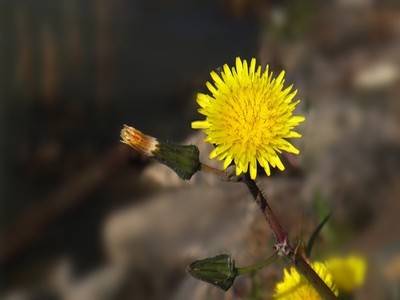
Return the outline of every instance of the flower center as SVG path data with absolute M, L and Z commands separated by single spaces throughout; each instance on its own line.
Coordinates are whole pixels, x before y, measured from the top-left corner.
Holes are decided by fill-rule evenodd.
M 252 88 L 252 87 L 244 89 L 243 86 L 230 96 L 234 98 L 230 101 L 225 101 L 232 104 L 226 112 L 227 121 L 224 125 L 229 126 L 233 129 L 229 130 L 231 142 L 236 147 L 240 148 L 240 152 L 245 151 L 255 154 L 261 145 L 267 144 L 271 136 L 271 122 L 273 118 L 270 110 L 267 109 L 265 94 L 262 90 Z

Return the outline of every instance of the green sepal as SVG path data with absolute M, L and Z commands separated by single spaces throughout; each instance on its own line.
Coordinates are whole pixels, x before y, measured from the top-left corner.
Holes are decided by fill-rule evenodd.
M 223 254 L 213 257 L 195 261 L 188 266 L 188 272 L 195 278 L 209 283 L 225 291 L 229 290 L 233 283 L 238 273 L 234 260 L 227 254 Z
M 154 158 L 159 162 L 165 165 L 174 170 L 177 175 L 183 179 L 188 180 L 192 177 L 193 174 L 200 170 L 201 165 L 199 159 L 199 151 L 197 147 L 193 145 L 178 145 L 166 142 L 166 143 L 159 142 L 156 150 L 152 153 Z

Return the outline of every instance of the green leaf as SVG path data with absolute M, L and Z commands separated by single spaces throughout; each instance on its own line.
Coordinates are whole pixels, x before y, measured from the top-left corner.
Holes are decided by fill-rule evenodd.
M 331 215 L 331 211 L 322 221 L 314 231 L 309 240 L 306 249 L 306 254 L 308 258 L 311 257 L 312 248 L 313 248 L 315 242 L 323 227 L 329 219 Z

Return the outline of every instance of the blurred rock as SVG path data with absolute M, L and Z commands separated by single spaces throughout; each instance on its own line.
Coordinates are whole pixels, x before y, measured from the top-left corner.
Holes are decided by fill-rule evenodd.
M 336 234 L 340 239 L 341 247 L 364 253 L 369 259 L 369 280 L 355 299 L 396 299 L 387 292 L 393 288 L 393 281 L 386 277 L 389 272 L 381 267 L 389 264 L 400 250 L 400 238 L 392 232 L 398 225 L 398 213 L 400 209 L 398 198 L 400 177 L 400 137 L 398 133 L 398 116 L 393 111 L 360 104 L 350 98 L 348 102 L 340 101 L 314 105 L 308 116 L 300 148 L 303 149 L 303 166 L 308 170 L 303 191 L 303 200 L 309 202 L 309 209 L 313 205 L 312 201 L 316 193 L 322 193 L 324 201 L 333 212 L 330 224 L 335 224 Z
M 325 191 L 332 204 L 344 213 L 351 213 L 349 207 L 357 201 L 357 205 L 366 206 L 376 203 L 372 193 L 378 193 L 379 187 L 383 187 L 398 175 L 397 166 L 400 166 L 400 159 L 398 155 L 400 147 L 400 139 L 396 132 L 397 123 L 394 116 L 388 111 L 378 111 L 373 108 L 364 107 L 356 104 L 353 100 L 348 102 L 333 102 L 329 105 L 315 105 L 307 118 L 301 147 L 304 151 L 303 159 L 309 171 L 308 186 L 308 193 L 317 189 Z M 311 193 L 306 197 L 311 199 Z
M 66 300 L 106 300 L 117 299 L 127 280 L 127 267 L 120 265 L 112 265 L 96 270 L 93 273 L 78 281 L 71 283 L 62 298 Z
M 136 205 L 114 213 L 106 220 L 104 228 L 104 241 L 106 251 L 112 263 L 130 265 L 134 269 L 144 272 L 141 276 L 149 279 L 148 286 L 137 286 L 136 289 L 148 289 L 147 299 L 155 299 L 167 293 L 171 282 L 190 275 L 181 273 L 192 260 L 216 254 L 225 249 L 239 253 L 246 250 L 243 240 L 249 231 L 249 227 L 253 222 L 258 210 L 242 184 L 224 183 L 214 186 L 205 183 L 170 189 Z M 179 265 L 180 273 L 173 272 Z
M 400 69 L 398 65 L 393 64 L 393 61 L 386 62 L 382 61 L 365 67 L 357 73 L 354 77 L 354 84 L 356 88 L 361 89 L 371 89 L 384 88 L 390 86 L 396 82 L 399 78 Z

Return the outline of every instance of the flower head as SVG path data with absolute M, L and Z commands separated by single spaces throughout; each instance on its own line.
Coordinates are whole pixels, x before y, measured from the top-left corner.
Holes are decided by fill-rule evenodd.
M 192 122 L 192 128 L 203 129 L 206 134 L 205 140 L 217 146 L 210 154 L 210 158 L 216 158 L 224 161 L 222 168 L 226 169 L 233 161 L 236 168 L 236 175 L 250 171 L 251 178 L 255 180 L 257 173 L 257 162 L 263 167 L 267 175 L 270 175 L 270 165 L 284 171 L 284 166 L 277 155 L 283 151 L 298 154 L 299 150 L 286 140 L 302 136 L 292 129 L 306 119 L 302 116 L 294 116 L 293 112 L 299 100 L 292 102 L 297 91 L 292 91 L 292 85 L 284 89 L 284 70 L 280 73 L 278 77 L 274 78 L 268 67 L 262 73 L 261 66 L 256 67 L 256 59 L 252 59 L 249 66 L 246 60 L 236 59 L 236 67 L 230 68 L 225 64 L 220 74 L 213 71 L 210 74 L 215 84 L 205 83 L 212 95 L 200 93 L 197 96 L 197 101 L 200 106 L 199 112 L 205 116 L 205 120 Z
M 352 255 L 345 258 L 336 257 L 328 260 L 325 263 L 337 286 L 341 291 L 347 292 L 351 292 L 362 285 L 364 283 L 366 271 L 366 262 L 364 258 L 354 255 Z
M 282 281 L 277 283 L 275 290 L 274 298 L 282 300 L 301 300 L 305 299 L 310 300 L 322 300 L 322 297 L 320 295 L 307 280 L 304 276 L 300 275 L 297 270 L 293 267 L 291 267 L 289 272 L 284 268 L 284 276 Z M 334 293 L 337 297 L 338 294 L 338 290 L 333 282 L 332 277 L 323 263 L 315 262 L 311 265 L 314 270 L 325 283 Z

